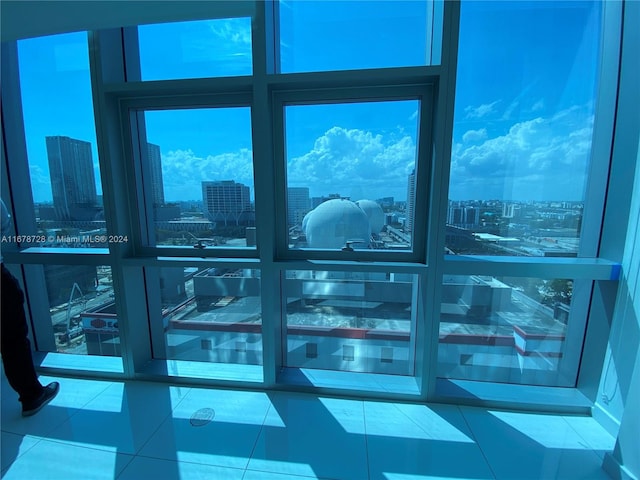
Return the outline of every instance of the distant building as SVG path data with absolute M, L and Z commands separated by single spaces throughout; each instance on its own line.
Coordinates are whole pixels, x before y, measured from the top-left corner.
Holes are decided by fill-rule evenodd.
M 100 209 L 98 205 L 94 169 L 92 157 L 91 143 L 63 136 L 46 137 L 46 144 L 55 213 L 56 218 L 62 220 L 86 220 L 95 217 Z
M 394 205 L 394 197 L 384 197 L 382 198 L 376 199 L 376 202 L 383 208 L 392 208 Z
M 479 207 L 464 207 L 464 224 L 468 226 L 475 226 L 479 225 L 480 221 L 480 211 Z
M 520 205 L 504 203 L 503 206 L 502 217 L 507 219 L 518 218 L 521 216 L 521 209 Z
M 225 181 L 212 181 L 202 182 L 202 189 L 203 207 L 204 211 L 212 222 L 219 222 L 225 225 L 239 225 L 243 224 L 242 217 L 247 217 L 247 213 L 251 212 L 250 190 L 248 186 L 231 180 Z
M 162 167 L 160 147 L 158 145 L 147 143 L 147 156 L 151 181 L 151 187 L 153 203 L 154 206 L 164 205 L 165 201 L 164 194 Z
M 504 203 L 503 206 L 502 217 L 505 218 L 512 218 L 514 217 L 514 213 L 515 205 L 513 204 Z
M 296 225 L 301 224 L 304 217 L 310 210 L 311 203 L 310 200 L 308 187 L 287 187 L 287 205 L 288 225 Z
M 459 227 L 472 228 L 480 224 L 480 207 L 463 206 L 458 203 L 450 202 L 449 205 L 447 215 L 447 224 Z
M 338 193 L 332 193 L 328 195 L 320 197 L 313 197 L 311 200 L 311 208 L 314 209 L 321 204 L 327 201 L 335 199 L 341 199 L 350 200 L 350 197 L 344 197 Z
M 447 217 L 447 225 L 453 225 L 457 226 L 463 224 L 464 211 L 463 207 L 457 206 L 450 204 L 448 208 Z
M 407 201 L 406 218 L 405 231 L 409 232 L 413 231 L 415 208 L 415 168 L 411 173 L 408 178 L 407 187 Z

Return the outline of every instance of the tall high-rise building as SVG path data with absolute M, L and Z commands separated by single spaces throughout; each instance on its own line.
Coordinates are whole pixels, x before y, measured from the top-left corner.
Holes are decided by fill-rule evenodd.
M 480 208 L 473 206 L 464 206 L 459 202 L 455 202 L 449 201 L 449 204 L 447 214 L 447 224 L 450 225 L 466 228 L 471 228 L 480 224 Z
M 452 225 L 460 225 L 464 223 L 464 208 L 450 201 L 447 214 L 447 224 Z
M 515 205 L 513 204 L 504 203 L 503 206 L 502 218 L 513 218 L 514 216 Z
M 408 177 L 407 188 L 407 199 L 406 216 L 405 231 L 412 232 L 414 223 L 415 207 L 415 168 Z
M 288 224 L 291 225 L 301 224 L 304 217 L 310 210 L 311 204 L 309 194 L 309 187 L 287 187 L 287 204 Z
M 165 202 L 164 195 L 162 168 L 160 148 L 158 145 L 147 143 L 147 155 L 151 180 L 151 184 L 153 204 L 157 206 L 164 205 Z
M 467 227 L 471 226 L 475 226 L 479 225 L 480 221 L 480 207 L 465 207 L 464 212 L 464 223 Z
M 54 206 L 57 218 L 66 219 L 75 219 L 82 216 L 89 211 L 95 210 L 97 203 L 97 195 L 91 148 L 91 143 L 64 136 L 46 137 L 46 143 Z
M 216 222 L 223 221 L 226 226 L 231 222 L 238 226 L 240 217 L 243 212 L 247 212 L 251 211 L 250 192 L 249 186 L 230 180 L 226 181 L 210 181 L 202 182 L 203 206 L 204 212 L 209 216 L 210 220 Z

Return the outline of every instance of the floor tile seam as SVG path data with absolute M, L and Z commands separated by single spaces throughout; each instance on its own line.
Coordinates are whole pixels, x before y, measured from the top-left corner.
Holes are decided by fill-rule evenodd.
M 601 460 L 604 458 L 604 453 L 602 456 L 598 454 L 598 450 L 581 434 L 580 430 L 576 428 L 567 420 L 565 416 L 561 416 L 565 422 L 578 436 L 586 445 L 589 449 L 595 453 Z M 607 450 L 602 450 L 602 452 L 608 453 L 612 452 Z M 592 416 L 587 418 L 593 418 Z
M 46 441 L 70 447 L 75 447 L 84 449 L 116 454 L 125 455 L 133 457 L 135 454 L 124 452 L 118 451 L 117 447 L 111 446 L 106 446 L 102 447 L 98 445 L 94 445 L 80 444 L 81 442 L 48 437 L 40 439 L 42 441 Z M 40 445 L 41 441 L 37 444 Z
M 107 385 L 101 390 L 85 402 L 78 407 L 75 407 L 74 410 L 82 410 L 90 403 L 105 392 L 109 388 L 117 382 L 107 381 Z M 93 383 L 98 382 L 104 382 L 104 380 L 93 380 L 78 378 L 56 377 L 44 375 L 43 376 L 51 379 L 61 384 L 59 389 L 62 390 L 62 381 L 70 379 L 85 382 L 89 382 Z M 77 412 L 72 415 L 78 414 Z M 70 406 L 66 408 L 71 408 Z
M 114 478 L 114 480 L 116 480 L 120 478 L 124 473 L 127 468 L 129 467 L 136 457 L 135 455 L 124 454 L 122 454 L 130 457 L 128 462 Z
M 15 435 L 22 436 L 41 437 L 41 435 L 36 435 L 31 433 L 27 433 L 20 431 L 16 431 L 10 430 L 5 427 L 1 429 L 1 432 Z
M 494 479 L 499 479 L 491 464 L 485 452 L 472 427 L 460 406 L 456 405 L 456 409 L 458 410 L 461 415 L 464 422 L 471 435 L 472 439 L 477 446 L 484 460 L 487 467 L 493 476 Z M 481 409 L 485 412 L 488 411 L 485 409 Z
M 46 432 L 47 436 L 51 435 L 56 431 L 61 428 L 65 425 L 69 423 L 73 417 L 84 411 L 87 406 L 105 392 L 108 388 L 112 386 L 115 382 L 109 382 L 101 391 L 97 393 L 88 400 L 81 405 L 77 407 L 65 407 L 63 406 L 58 408 L 65 408 L 67 411 L 67 415 L 66 419 L 57 425 L 53 426 L 52 429 Z M 54 379 L 53 381 L 60 381 L 61 379 L 57 377 L 48 377 Z M 55 407 L 57 405 L 51 405 Z M 69 412 L 71 409 L 72 413 Z M 62 384 L 60 388 L 62 389 Z
M 2 433 L 6 433 L 22 437 L 28 437 L 36 439 L 39 441 L 48 439 L 48 437 L 40 435 L 37 435 L 29 433 L 22 433 L 10 431 L 2 429 Z
M 603 462 L 604 460 L 604 456 L 602 457 L 592 448 L 591 448 L 583 450 L 586 452 L 587 451 L 589 452 L 596 457 L 597 460 L 600 465 L 600 467 L 602 470 L 602 471 L 606 473 L 602 467 Z M 564 449 L 567 450 L 575 450 L 573 449 Z
M 75 416 L 79 412 L 75 412 L 71 414 L 67 413 L 66 417 L 56 424 L 51 425 L 50 428 L 44 430 L 42 434 L 35 435 L 31 434 L 28 435 L 40 437 L 43 439 L 49 439 L 51 435 L 52 435 L 60 428 L 61 428 L 70 421 L 71 417 Z M 44 423 L 39 423 L 40 426 Z M 65 408 L 67 407 L 62 407 Z
M 169 419 L 174 419 L 173 414 L 178 407 L 192 390 L 190 386 L 189 389 L 177 403 L 158 423 L 157 427 L 152 431 L 144 442 L 140 446 L 135 452 L 134 455 L 138 455 L 145 447 L 158 432 L 162 427 Z
M 28 452 L 37 445 L 41 443 L 41 441 L 45 438 L 29 434 L 16 434 L 12 432 L 7 432 L 3 430 L 4 431 L 1 432 L 8 433 L 22 437 L 21 444 L 23 440 L 23 438 L 28 436 L 31 438 L 37 439 L 36 440 L 33 445 L 32 445 L 15 457 L 15 460 L 17 460 Z M 4 472 L 10 467 L 8 467 L 2 470 L 2 474 L 6 473 Z
M 265 429 L 265 424 L 269 414 L 272 408 L 275 409 L 274 404 L 270 401 L 269 405 L 266 410 L 263 419 L 262 423 L 254 441 L 253 445 L 245 466 L 245 470 L 247 470 L 253 458 L 259 441 L 262 434 Z
M 578 477 L 574 475 L 568 476 L 565 474 L 561 476 L 557 474 L 555 478 L 558 480 L 591 480 L 594 478 L 590 476 L 586 477 L 582 476 Z M 602 467 L 602 461 L 595 452 L 591 449 L 580 450 L 583 452 L 589 452 L 596 457 L 600 466 L 601 471 L 607 478 L 611 478 Z M 564 456 L 566 452 L 573 452 L 577 450 L 570 448 L 565 448 L 562 447 L 558 448 L 550 448 L 560 453 L 558 455 Z M 558 460 L 555 469 L 557 473 L 562 466 L 561 464 L 562 460 Z M 565 468 L 566 470 L 566 462 L 564 462 Z
M 171 408 L 169 415 L 173 416 L 174 413 L 191 393 L 194 389 L 193 387 L 184 387 L 188 389 L 187 390 L 182 397 L 177 402 L 175 406 Z M 178 386 L 178 388 L 183 388 L 180 386 Z M 163 420 L 162 424 L 165 421 Z
M 138 458 L 154 460 L 167 461 L 174 462 L 178 464 L 188 464 L 201 466 L 205 466 L 230 469 L 234 470 L 245 471 L 247 467 L 237 467 L 215 463 L 211 463 L 199 461 L 189 460 L 184 460 L 169 458 L 164 457 L 151 454 L 144 454 L 139 453 L 132 456 Z M 228 457 L 228 455 L 220 456 L 223 457 Z
M 362 401 L 362 413 L 364 426 L 363 426 L 365 446 L 365 456 L 366 462 L 367 480 L 371 480 L 370 456 L 369 455 L 369 435 L 367 429 L 367 421 L 365 403 L 366 402 Z
M 397 403 L 392 404 L 396 410 L 403 416 L 413 423 L 415 425 L 428 436 L 428 439 L 433 440 L 438 440 L 432 436 L 431 433 L 413 418 L 406 413 L 400 409 Z M 430 409 L 429 405 L 425 404 L 426 408 Z
M 270 474 L 275 474 L 280 475 L 284 477 L 286 476 L 291 478 L 295 480 L 296 479 L 302 479 L 325 480 L 345 480 L 338 477 L 323 477 L 315 475 L 314 476 L 299 474 L 283 473 L 275 471 L 269 470 L 260 469 L 252 468 L 246 468 L 244 472 L 250 472 Z

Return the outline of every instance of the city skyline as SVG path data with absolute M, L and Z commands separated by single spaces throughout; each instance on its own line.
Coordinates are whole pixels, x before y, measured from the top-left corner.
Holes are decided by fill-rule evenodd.
M 501 199 L 505 201 L 583 200 L 592 130 L 597 48 L 600 11 L 597 2 L 570 2 L 562 9 L 545 8 L 544 2 L 502 2 L 486 5 L 463 1 L 449 193 L 451 199 Z M 362 110 L 358 104 L 299 106 L 286 107 L 287 167 L 292 186 L 309 186 L 313 197 L 338 191 L 353 198 L 405 197 L 406 176 L 413 169 L 417 144 L 417 100 L 402 102 L 374 102 Z M 19 41 L 20 72 L 28 156 L 35 202 L 52 200 L 44 136 L 64 135 L 91 143 L 97 193 L 101 194 L 92 104 L 86 33 L 74 33 Z M 186 110 L 191 117 L 187 125 L 175 110 L 159 121 L 147 117 L 147 140 L 160 146 L 166 201 L 195 200 L 185 195 L 195 190 L 200 181 L 234 179 L 253 188 L 253 180 L 250 107 Z M 235 54 L 250 67 L 250 23 L 239 18 L 152 26 L 144 29 L 145 49 L 153 48 L 153 40 L 167 46 L 172 36 L 182 32 L 194 41 L 197 32 L 210 32 L 210 39 L 225 43 L 225 51 L 202 52 L 196 63 L 182 62 L 194 68 L 214 61 L 212 71 L 185 70 L 185 75 L 232 75 L 228 60 Z M 314 62 L 336 62 L 333 68 L 341 68 L 345 59 L 337 54 L 338 41 L 327 36 L 323 44 L 328 54 L 317 60 L 296 54 L 291 69 L 313 71 Z M 370 66 L 387 57 L 393 46 L 376 43 L 370 52 L 360 48 L 356 63 Z M 327 25 L 331 18 L 322 3 L 306 2 L 297 6 L 302 16 L 315 16 Z M 162 70 L 153 51 L 141 55 L 142 71 Z M 405 39 L 409 33 L 402 31 L 408 15 L 392 17 L 388 27 Z M 398 51 L 398 65 L 415 64 L 415 52 Z M 223 128 L 218 130 L 219 120 L 212 121 L 212 110 L 225 110 Z M 176 74 L 175 57 L 157 76 Z M 296 28 L 300 43 L 311 42 L 311 33 Z M 335 5 L 349 18 L 349 3 Z M 372 17 L 388 6 L 382 1 L 371 13 Z M 284 38 L 282 46 L 286 55 L 294 55 Z M 312 185 L 298 184 L 303 178 L 314 178 Z M 368 35 L 366 24 L 354 31 Z M 213 172 L 223 172 L 215 179 Z

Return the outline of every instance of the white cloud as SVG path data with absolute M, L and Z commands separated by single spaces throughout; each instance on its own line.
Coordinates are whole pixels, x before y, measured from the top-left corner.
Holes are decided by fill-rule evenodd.
M 484 128 L 477 130 L 470 130 L 465 133 L 462 138 L 465 143 L 470 142 L 476 142 L 487 138 L 487 130 Z
M 240 19 L 226 19 L 222 20 L 213 20 L 209 22 L 210 31 L 217 37 L 225 42 L 229 42 L 247 47 L 251 47 L 251 30 L 249 25 Z
M 49 172 L 37 165 L 29 164 L 29 170 L 34 202 L 48 202 L 52 201 L 52 193 Z
M 385 196 L 399 196 L 406 195 L 407 176 L 413 167 L 415 160 L 416 145 L 409 135 L 389 141 L 381 135 L 357 129 L 347 129 L 340 127 L 333 127 L 316 140 L 313 149 L 304 155 L 288 160 L 288 181 L 290 185 L 312 187 L 312 195 L 335 193 L 356 197 L 379 198 Z
M 536 112 L 542 110 L 544 107 L 544 101 L 541 99 L 540 99 L 531 107 L 531 111 L 534 112 Z
M 183 200 L 198 200 L 202 198 L 202 181 L 234 180 L 249 186 L 253 192 L 253 173 L 252 152 L 246 148 L 238 151 L 213 156 L 201 157 L 196 156 L 192 150 L 179 150 L 171 151 L 162 154 L 163 179 L 166 201 Z
M 376 199 L 386 196 L 396 196 L 401 199 L 406 195 L 407 178 L 415 163 L 416 145 L 410 136 L 388 137 L 362 130 L 333 127 L 317 139 L 310 151 L 296 158 L 289 159 L 287 173 L 288 186 L 310 186 L 312 197 L 336 193 L 357 199 L 364 198 Z M 190 150 L 178 150 L 162 153 L 164 191 L 167 201 L 194 199 L 201 199 L 201 181 L 232 180 L 254 188 L 252 154 L 249 149 L 237 151 L 214 156 L 200 157 Z
M 181 59 L 186 62 L 200 62 L 221 64 L 225 65 L 229 63 L 238 68 L 241 62 L 248 62 L 251 55 L 251 33 L 250 24 L 243 19 L 218 19 L 202 22 L 198 25 L 180 34 Z M 240 59 L 237 57 L 245 57 Z
M 480 144 L 468 145 L 464 143 L 454 145 L 452 156 L 451 177 L 451 198 L 496 198 L 573 199 L 582 198 L 590 152 L 593 115 L 582 107 L 572 107 L 547 118 L 540 117 L 514 124 L 505 135 L 488 139 Z
M 519 108 L 520 102 L 518 98 L 515 99 L 515 100 L 511 102 L 505 111 L 502 116 L 502 120 L 509 120 L 515 110 Z
M 466 114 L 466 119 L 477 119 L 482 118 L 486 116 L 495 111 L 495 107 L 499 102 L 499 100 L 493 102 L 488 104 L 484 104 L 477 106 L 467 106 L 464 110 Z

